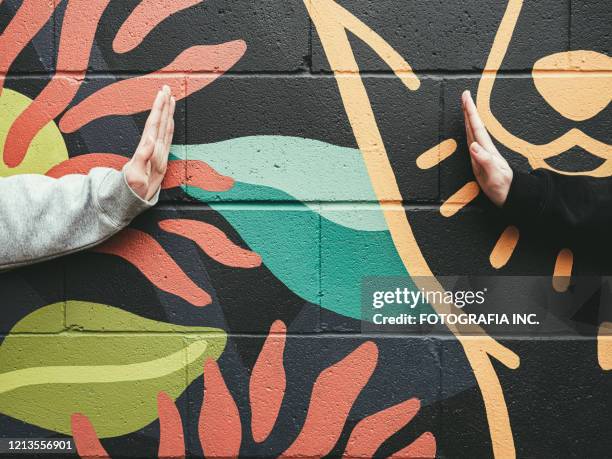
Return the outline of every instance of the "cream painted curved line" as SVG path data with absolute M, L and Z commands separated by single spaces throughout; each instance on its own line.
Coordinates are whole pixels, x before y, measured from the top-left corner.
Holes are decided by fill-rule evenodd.
M 362 153 L 374 190 L 380 202 L 382 196 L 401 203 L 402 197 L 381 136 L 365 86 L 359 74 L 359 69 L 347 35 L 347 30 L 357 34 L 353 27 L 359 26 L 360 38 L 389 63 L 382 53 L 388 52 L 388 46 L 380 48 L 378 40 L 367 40 L 373 37 L 381 38 L 372 31 L 366 34 L 362 31 L 365 25 L 356 19 L 352 14 L 332 0 L 303 0 L 314 24 L 336 79 L 344 106 L 358 145 Z M 456 324 L 447 326 L 463 347 L 467 358 L 472 368 L 484 401 L 494 454 L 496 458 L 515 458 L 516 454 L 507 406 L 499 379 L 491 361 L 492 357 L 512 369 L 518 368 L 520 361 L 519 356 L 492 338 L 480 326 Z M 413 233 L 405 212 L 397 210 L 385 203 L 381 204 L 388 227 L 398 253 L 407 270 L 420 288 L 444 292 L 444 288 L 436 279 L 422 253 Z M 460 309 L 453 305 L 432 302 L 432 306 L 438 314 L 464 314 Z M 351 73 L 350 77 L 337 73 L 336 69 Z M 408 80 L 403 80 L 409 89 L 418 89 L 417 85 L 407 85 Z
M 83 384 L 110 383 L 130 381 L 138 381 L 162 377 L 180 370 L 191 364 L 204 353 L 208 346 L 207 341 L 198 341 L 178 351 L 165 357 L 145 362 L 121 365 L 73 366 L 59 366 L 35 367 L 16 370 L 0 374 L 0 394 L 27 386 L 47 384 Z M 186 355 L 191 357 L 185 358 Z
M 601 369 L 607 371 L 612 370 L 612 323 L 608 322 L 604 322 L 600 325 L 597 342 L 598 360 Z
M 592 154 L 607 161 L 588 174 L 597 177 L 603 177 L 612 175 L 612 146 L 591 137 L 579 129 L 573 128 L 558 138 L 546 144 L 534 144 L 526 141 L 508 131 L 494 115 L 491 108 L 491 96 L 498 71 L 502 64 L 510 42 L 522 8 L 523 0 L 509 0 L 508 5 L 497 32 L 478 87 L 477 96 L 477 106 L 487 128 L 495 138 L 507 147 L 525 156 L 533 168 L 544 168 L 551 169 L 544 160 L 562 153 L 576 146 L 580 147 Z M 568 175 L 580 175 L 580 172 L 574 172 L 556 171 Z

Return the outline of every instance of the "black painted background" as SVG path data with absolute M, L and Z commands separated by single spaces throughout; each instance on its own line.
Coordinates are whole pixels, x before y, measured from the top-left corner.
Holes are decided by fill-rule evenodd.
M 265 266 L 248 271 L 225 268 L 209 259 L 191 243 L 158 230 L 155 222 L 173 216 L 212 222 L 241 244 L 239 236 L 221 216 L 177 191 L 164 193 L 162 205 L 138 218 L 132 225 L 153 234 L 197 284 L 214 294 L 214 303 L 203 313 L 182 300 L 157 290 L 135 268 L 115 257 L 86 253 L 0 275 L 0 334 L 6 334 L 19 319 L 43 305 L 70 298 L 113 304 L 144 317 L 183 324 L 220 326 L 232 334 L 219 364 L 241 411 L 245 430 L 241 454 L 250 457 L 276 456 L 290 444 L 302 425 L 313 381 L 320 372 L 371 338 L 381 351 L 377 370 L 355 405 L 333 455 L 341 455 L 353 425 L 363 417 L 411 397 L 422 398 L 424 407 L 414 421 L 384 444 L 378 453 L 383 457 L 403 447 L 426 429 L 436 434 L 439 457 L 489 457 L 493 454 L 482 399 L 461 348 L 454 339 L 358 335 L 359 323 L 323 310 L 291 293 Z M 452 219 L 441 217 L 438 205 L 472 177 L 466 152 L 458 97 L 463 89 L 475 90 L 506 2 L 419 0 L 340 1 L 344 6 L 380 34 L 412 65 L 424 84 L 416 93 L 407 91 L 377 56 L 355 37 L 350 37 L 416 236 L 435 274 L 550 275 L 557 251 L 567 243 L 561 236 L 522 235 L 515 255 L 500 273 L 491 268 L 487 256 L 507 222 L 481 197 Z M 247 42 L 247 54 L 228 74 L 178 105 L 176 143 L 206 143 L 249 135 L 267 134 L 301 136 L 355 148 L 356 144 L 321 45 L 301 1 L 207 0 L 164 21 L 135 51 L 116 56 L 111 45 L 116 32 L 138 1 L 112 1 L 100 23 L 87 77 L 72 105 L 112 81 L 151 71 L 169 63 L 179 51 L 193 44 L 209 44 L 241 38 Z M 518 458 L 612 457 L 612 377 L 598 366 L 594 336 L 539 339 L 509 339 L 504 343 L 522 357 L 521 367 L 515 371 L 496 364 L 509 409 Z M 539 144 L 557 136 L 573 125 L 551 109 L 536 91 L 529 73 L 534 62 L 550 53 L 586 48 L 610 55 L 612 8 L 608 1 L 527 0 L 491 101 L 494 110 L 509 129 Z M 259 446 L 249 436 L 248 377 L 270 324 L 278 318 L 286 322 L 290 332 L 285 358 L 289 388 L 274 434 Z M 54 71 L 55 54 L 63 12 L 63 6 L 12 67 L 5 86 L 35 98 Z M 146 116 L 101 119 L 66 137 L 71 156 L 102 150 L 131 155 Z M 113 457 L 154 457 L 159 436 L 157 422 L 142 431 L 102 442 Z M 573 247 L 576 273 L 610 274 L 611 245 L 579 240 Z M 200 377 L 177 402 L 185 423 L 189 455 L 202 455 L 196 433 L 203 384 Z M 414 166 L 419 154 L 449 136 L 457 139 L 459 151 L 437 168 L 423 171 Z M 600 140 L 611 143 L 612 114 L 609 107 L 593 119 L 579 124 L 581 128 Z M 5 437 L 54 435 L 0 415 L 0 434 Z M 559 160 L 567 170 L 579 170 L 592 164 L 592 159 L 576 151 Z M 0 31 L 7 25 L 20 1 L 6 0 L 0 5 Z M 525 159 L 499 145 L 501 151 L 516 167 L 529 169 Z

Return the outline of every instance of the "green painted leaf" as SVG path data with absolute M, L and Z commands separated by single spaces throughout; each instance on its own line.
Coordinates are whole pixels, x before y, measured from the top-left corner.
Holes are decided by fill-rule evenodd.
M 70 418 L 73 413 L 82 413 L 88 416 L 101 438 L 123 435 L 138 430 L 157 418 L 157 395 L 162 389 L 175 400 L 202 371 L 203 362 L 209 358 L 217 359 L 225 347 L 226 335 L 222 330 L 203 327 L 186 327 L 149 320 L 107 305 L 74 301 L 68 301 L 66 306 L 75 310 L 82 309 L 87 311 L 86 326 L 100 329 L 103 324 L 112 324 L 114 332 L 96 333 L 71 331 L 57 334 L 28 334 L 29 330 L 36 329 L 42 320 L 63 320 L 64 303 L 53 304 L 35 311 L 17 323 L 0 347 L 0 412 L 7 415 L 47 429 L 67 434 L 71 433 Z

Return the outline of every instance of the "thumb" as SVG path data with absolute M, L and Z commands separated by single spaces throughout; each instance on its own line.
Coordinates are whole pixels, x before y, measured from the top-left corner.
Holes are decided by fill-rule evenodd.
M 489 173 L 491 168 L 493 165 L 493 157 L 491 153 L 484 148 L 477 142 L 473 142 L 470 146 L 470 153 L 471 157 L 474 162 L 485 174 Z

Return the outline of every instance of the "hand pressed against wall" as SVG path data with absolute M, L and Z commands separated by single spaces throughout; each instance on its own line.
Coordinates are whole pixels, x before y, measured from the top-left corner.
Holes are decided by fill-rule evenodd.
M 142 199 L 149 200 L 153 197 L 159 188 L 166 172 L 169 152 L 174 130 L 174 123 L 175 99 L 171 94 L 170 88 L 165 85 L 157 94 L 153 107 L 146 122 L 140 142 L 132 158 L 124 167 L 125 176 L 128 184 Z
M 482 190 L 494 204 L 500 207 L 505 203 L 513 177 L 513 172 L 506 160 L 498 151 L 491 139 L 478 113 L 469 91 L 465 91 L 462 96 L 462 102 L 467 138 L 473 171 L 476 178 Z

